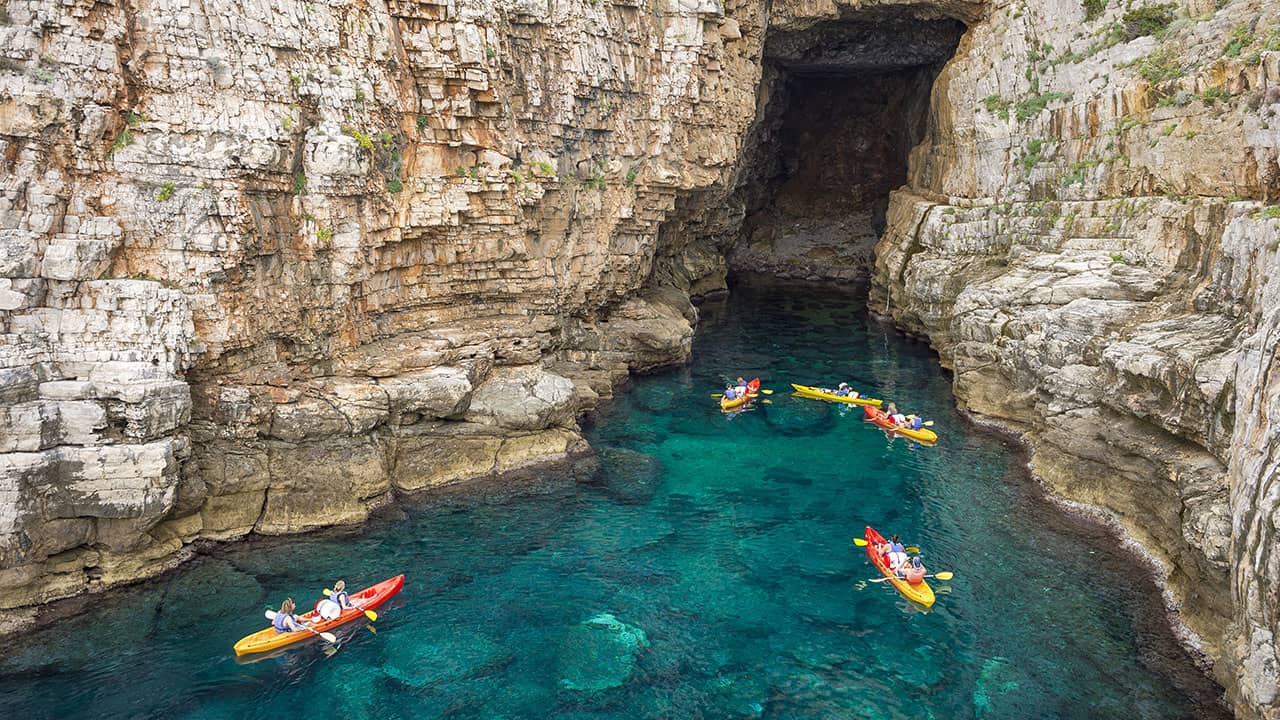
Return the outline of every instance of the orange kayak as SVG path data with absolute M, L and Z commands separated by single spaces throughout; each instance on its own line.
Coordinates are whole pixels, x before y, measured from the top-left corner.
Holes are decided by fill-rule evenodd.
M 363 616 L 364 610 L 376 608 L 401 590 L 404 582 L 404 575 L 399 575 L 350 595 L 351 602 L 359 607 L 345 609 L 335 618 L 318 622 L 314 625 L 309 622 L 317 617 L 314 610 L 298 617 L 309 627 L 313 629 L 315 633 L 306 630 L 285 632 L 277 632 L 272 626 L 240 639 L 233 647 L 237 656 L 268 651 L 314 637 L 319 633 L 341 625 Z

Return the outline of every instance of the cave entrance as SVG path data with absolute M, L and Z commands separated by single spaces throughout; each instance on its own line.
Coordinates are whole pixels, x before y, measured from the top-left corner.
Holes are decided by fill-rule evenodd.
M 859 280 L 867 278 L 874 260 L 874 247 L 884 229 L 889 193 L 907 182 L 910 150 L 927 136 L 931 88 L 944 63 L 952 57 L 966 26 L 960 21 L 944 18 L 917 18 L 884 10 L 860 13 L 801 29 L 771 29 L 766 39 L 760 115 L 745 148 L 735 193 L 745 215 L 740 234 L 728 256 L 732 270 L 756 270 L 787 277 Z

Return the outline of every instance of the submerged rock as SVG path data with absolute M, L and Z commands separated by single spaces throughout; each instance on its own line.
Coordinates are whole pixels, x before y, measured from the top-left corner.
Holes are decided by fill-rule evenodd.
M 421 689 L 483 673 L 485 668 L 502 660 L 504 651 L 485 636 L 464 628 L 435 628 L 425 637 L 408 633 L 393 633 L 386 645 L 386 660 L 381 667 L 387 677 L 411 687 Z
M 662 462 L 655 457 L 631 450 L 620 448 L 603 448 L 598 452 L 601 469 L 599 480 L 611 497 L 624 504 L 645 504 L 651 500 L 662 481 Z
M 558 683 L 566 689 L 580 691 L 598 691 L 621 686 L 633 671 L 638 653 L 650 645 L 643 630 L 620 621 L 610 613 L 601 613 L 569 629 L 562 643 L 557 666 Z

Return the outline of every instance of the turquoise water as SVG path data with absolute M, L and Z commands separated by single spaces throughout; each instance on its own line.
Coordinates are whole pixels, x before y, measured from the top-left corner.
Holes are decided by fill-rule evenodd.
M 1218 689 L 1195 671 L 1164 625 L 1156 590 L 1106 532 L 1052 512 L 1025 479 L 1014 448 L 969 426 L 953 411 L 947 378 L 927 349 L 867 321 L 856 300 L 827 289 L 759 284 L 738 288 L 730 300 L 705 305 L 690 367 L 636 380 L 588 431 L 603 469 L 594 475 L 586 465 L 501 487 L 463 486 L 397 510 L 355 532 L 244 542 L 214 549 L 162 579 L 102 596 L 86 614 L 10 642 L 0 657 L 0 705 L 14 718 L 191 718 L 388 717 L 397 718 L 1219 718 Z M 342 629 L 337 652 L 311 641 L 257 662 L 241 665 L 231 655 L 233 641 L 263 625 L 261 608 L 290 594 L 306 606 L 336 577 L 360 586 L 406 572 L 405 591 L 382 609 L 375 632 L 364 622 Z M 930 569 L 955 571 L 928 613 L 884 585 L 851 540 L 869 523 L 921 547 Z M 941 439 L 935 448 L 892 439 L 863 421 L 861 410 L 789 397 L 786 382 L 833 384 L 841 379 L 935 419 Z M 760 376 L 777 394 L 742 414 L 723 415 L 711 397 L 727 375 Z

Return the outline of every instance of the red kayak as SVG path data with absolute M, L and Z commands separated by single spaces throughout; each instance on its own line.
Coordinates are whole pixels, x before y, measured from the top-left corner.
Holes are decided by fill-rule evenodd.
M 404 582 L 404 575 L 399 575 L 350 595 L 350 600 L 356 607 L 344 609 L 337 617 L 312 624 L 310 622 L 318 616 L 315 610 L 299 616 L 299 620 L 316 632 L 305 631 L 277 632 L 272 626 L 242 638 L 233 646 L 237 656 L 267 651 L 310 638 L 315 637 L 316 633 L 322 632 L 363 616 L 365 610 L 369 610 L 377 607 L 400 591 Z
M 877 548 L 886 543 L 885 538 L 868 525 L 864 534 L 867 555 L 871 561 L 890 581 L 908 599 L 930 608 L 935 601 L 935 594 L 923 578 L 919 578 L 917 582 L 913 583 L 898 577 L 897 573 L 890 569 L 885 559 L 880 553 Z

